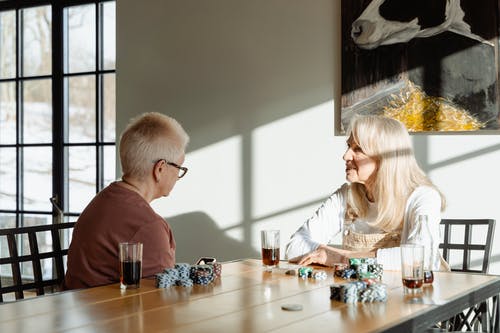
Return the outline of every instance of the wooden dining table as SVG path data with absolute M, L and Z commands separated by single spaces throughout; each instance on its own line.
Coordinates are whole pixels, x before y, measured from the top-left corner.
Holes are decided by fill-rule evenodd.
M 387 285 L 388 297 L 387 302 L 361 303 L 345 303 L 330 299 L 330 285 L 347 281 L 335 276 L 332 268 L 313 266 L 314 271 L 324 271 L 328 274 L 325 280 L 301 277 L 287 274 L 286 270 L 295 268 L 283 261 L 279 268 L 268 272 L 256 258 L 222 263 L 222 275 L 208 285 L 180 286 L 157 288 L 154 279 L 142 279 L 139 289 L 121 290 L 119 284 L 115 284 L 42 296 L 14 302 L 0 304 L 0 332 L 34 333 L 51 332 L 262 332 L 420 332 L 437 322 L 447 319 L 464 309 L 482 301 L 494 298 L 493 323 L 498 331 L 498 295 L 500 291 L 500 276 L 446 272 L 436 272 L 433 286 L 425 287 L 423 293 L 413 296 L 404 294 L 400 271 L 384 271 L 382 282 Z M 302 307 L 300 311 L 289 311 L 282 308 L 291 305 Z

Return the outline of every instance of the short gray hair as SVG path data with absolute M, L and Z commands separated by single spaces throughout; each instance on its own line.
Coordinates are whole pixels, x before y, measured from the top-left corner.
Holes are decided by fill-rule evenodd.
M 174 119 L 166 115 L 155 112 L 145 113 L 131 120 L 131 121 L 122 134 L 120 139 L 119 150 L 123 176 L 131 176 L 135 178 L 143 179 L 152 168 L 156 160 L 164 159 L 168 162 L 174 162 L 184 154 L 187 145 L 189 141 L 189 137 L 180 124 Z

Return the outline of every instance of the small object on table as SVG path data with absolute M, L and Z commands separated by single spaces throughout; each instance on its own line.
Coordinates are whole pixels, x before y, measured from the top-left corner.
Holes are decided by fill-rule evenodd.
M 192 265 L 190 271 L 190 277 L 196 285 L 197 284 L 206 285 L 213 281 L 214 277 L 213 271 L 213 267 L 210 265 Z
M 357 275 L 355 270 L 351 268 L 349 268 L 342 271 L 341 276 L 343 279 L 347 279 L 356 278 Z
M 313 269 L 310 267 L 301 267 L 298 269 L 298 273 L 299 277 L 303 278 L 303 279 L 307 278 L 312 277 Z
M 381 302 L 387 302 L 387 289 L 386 285 L 379 283 L 368 284 L 363 281 L 354 281 L 341 284 L 334 284 L 330 286 L 330 299 L 340 301 L 346 303 L 355 303 L 359 301 L 364 303 Z
M 282 306 L 281 304 L 281 309 L 287 311 L 301 311 L 303 308 L 304 307 L 300 304 L 283 304 Z
M 342 272 L 350 267 L 348 266 L 350 265 L 343 263 L 338 263 L 334 264 L 334 275 L 340 277 L 342 276 Z
M 222 266 L 220 263 L 216 262 L 206 263 L 214 268 L 213 269 L 214 278 L 217 278 L 221 276 Z
M 312 277 L 317 280 L 323 280 L 327 279 L 327 273 L 324 271 L 314 271 Z

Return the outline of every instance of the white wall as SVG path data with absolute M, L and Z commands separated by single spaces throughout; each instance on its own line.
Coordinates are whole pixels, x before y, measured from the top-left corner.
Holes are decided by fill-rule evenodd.
M 186 0 L 117 1 L 117 132 L 121 132 L 130 118 L 145 111 L 157 111 L 169 114 L 181 122 L 191 137 L 185 164 L 189 169 L 188 175 L 179 182 L 170 197 L 155 201 L 152 206 L 172 224 L 178 245 L 177 260 L 192 262 L 201 255 L 213 255 L 223 260 L 259 255 L 259 230 L 263 228 L 279 228 L 282 232 L 282 249 L 291 234 L 314 210 L 323 199 L 344 182 L 344 169 L 341 157 L 345 148 L 345 136 L 334 136 L 334 123 L 338 121 L 338 104 L 340 92 L 340 0 L 214 0 L 208 1 Z M 417 156 L 422 166 L 447 197 L 449 205 L 443 217 L 492 218 L 500 221 L 500 202 L 497 192 L 500 187 L 500 135 L 414 135 Z M 493 260 L 500 262 L 500 247 L 494 247 Z M 491 273 L 500 273 L 500 265 L 493 264 Z

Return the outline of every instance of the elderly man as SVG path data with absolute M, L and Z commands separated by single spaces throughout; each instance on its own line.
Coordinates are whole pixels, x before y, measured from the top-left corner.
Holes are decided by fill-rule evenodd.
M 177 121 L 165 115 L 157 113 L 146 113 L 133 120 L 122 134 L 119 147 L 123 175 L 121 180 L 112 183 L 97 194 L 84 210 L 76 223 L 68 254 L 68 267 L 63 288 L 72 289 L 90 287 L 118 282 L 120 274 L 119 269 L 119 256 L 118 243 L 123 242 L 143 242 L 142 272 L 144 277 L 151 276 L 175 264 L 175 240 L 171 229 L 166 221 L 151 209 L 150 202 L 157 198 L 169 195 L 177 180 L 185 175 L 187 168 L 180 166 L 184 163 L 185 151 L 189 137 Z

